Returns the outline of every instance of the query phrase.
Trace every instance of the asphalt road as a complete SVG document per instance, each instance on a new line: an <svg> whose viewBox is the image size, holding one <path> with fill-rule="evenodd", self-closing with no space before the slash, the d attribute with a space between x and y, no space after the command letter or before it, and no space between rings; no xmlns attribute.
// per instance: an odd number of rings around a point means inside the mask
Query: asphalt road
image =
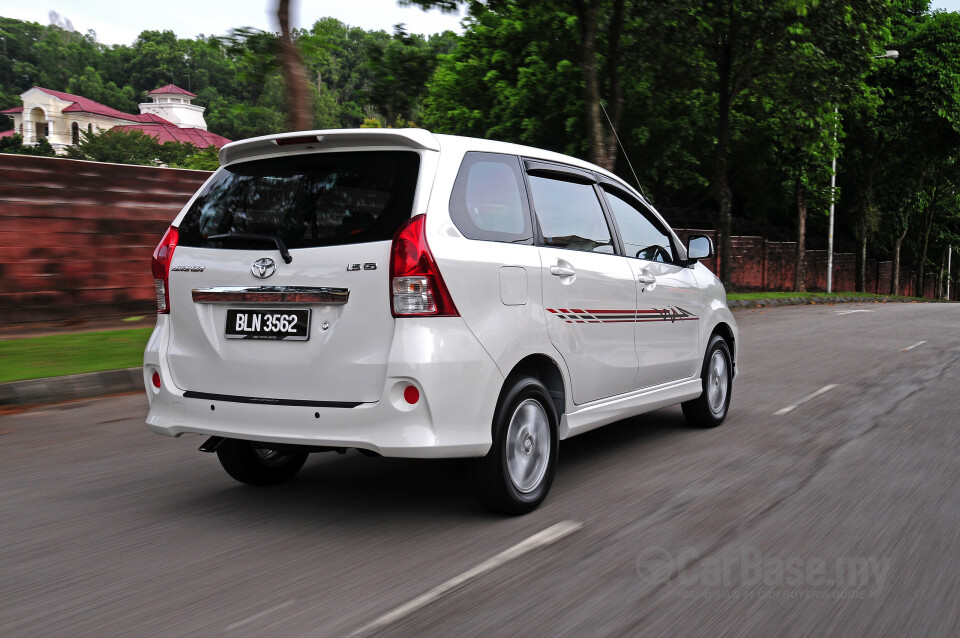
<svg viewBox="0 0 960 638"><path fill-rule="evenodd" d="M739 311L743 350L729 418L718 430L690 430L677 407L614 424L561 444L558 477L544 506L520 519L491 516L475 503L461 462L375 459L354 453L313 455L294 484L259 490L236 484L223 473L215 456L198 453L199 438L167 439L144 428L145 398L133 396L83 402L0 417L0 636L346 636L511 636L960 635L960 304L864 304Z"/></svg>

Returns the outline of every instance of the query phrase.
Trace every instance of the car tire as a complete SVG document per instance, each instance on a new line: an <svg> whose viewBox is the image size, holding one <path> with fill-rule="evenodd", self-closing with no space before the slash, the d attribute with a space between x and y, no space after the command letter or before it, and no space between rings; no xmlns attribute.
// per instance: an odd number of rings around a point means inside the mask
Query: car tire
<svg viewBox="0 0 960 638"><path fill-rule="evenodd" d="M727 414L732 392L733 370L731 353L726 342L720 335L713 335L709 341L701 371L701 377L703 391L699 397L681 404L683 413L688 423L696 427L709 428L719 426L724 420Z"/></svg>
<svg viewBox="0 0 960 638"><path fill-rule="evenodd" d="M499 400L493 423L493 442L490 450L486 456L473 462L474 478L481 502L492 511L510 515L525 514L537 508L544 500L553 481L558 455L557 414L549 393L540 380L533 377L520 377L511 383Z"/></svg>
<svg viewBox="0 0 960 638"><path fill-rule="evenodd" d="M291 480L303 466L309 453L303 451L282 451L269 448L259 443L244 440L226 439L217 448L216 452L221 464L228 474L237 481L251 485L263 486L279 484Z"/></svg>

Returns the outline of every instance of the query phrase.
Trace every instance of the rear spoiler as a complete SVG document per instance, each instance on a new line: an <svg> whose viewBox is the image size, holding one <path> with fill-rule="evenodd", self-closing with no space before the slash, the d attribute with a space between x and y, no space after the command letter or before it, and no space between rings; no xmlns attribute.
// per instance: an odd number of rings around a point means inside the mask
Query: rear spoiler
<svg viewBox="0 0 960 638"><path fill-rule="evenodd" d="M440 151L439 141L429 131L422 129L336 129L296 132L258 137L230 143L222 147L219 153L219 160L222 165L249 158L276 153L282 148L291 147L303 150L321 150L325 148L374 147L402 147L423 150Z"/></svg>

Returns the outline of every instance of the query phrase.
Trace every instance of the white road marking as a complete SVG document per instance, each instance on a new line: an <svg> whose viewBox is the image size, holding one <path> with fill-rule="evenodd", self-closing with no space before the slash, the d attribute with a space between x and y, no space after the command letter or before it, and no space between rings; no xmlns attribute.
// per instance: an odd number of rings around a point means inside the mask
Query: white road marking
<svg viewBox="0 0 960 638"><path fill-rule="evenodd" d="M297 601L293 599L277 605L241 620L226 627L226 631L231 631L281 609L290 606Z"/></svg>
<svg viewBox="0 0 960 638"><path fill-rule="evenodd" d="M866 313L873 312L873 310L861 309L854 310L838 311L835 313L838 315L843 315L855 313Z"/></svg>
<svg viewBox="0 0 960 638"><path fill-rule="evenodd" d="M926 341L921 341L914 344L900 350L900 352L907 352L917 347L926 343L928 342Z"/></svg>
<svg viewBox="0 0 960 638"><path fill-rule="evenodd" d="M351 633L351 638L376 630L380 630L421 608L437 600L471 580L496 568L537 548L548 545L581 528L583 523L575 521L562 521L526 539L465 572L441 584L422 595L381 616Z"/></svg>
<svg viewBox="0 0 960 638"><path fill-rule="evenodd" d="M824 387L792 404L785 407L775 412L774 415L779 416L787 413L793 410L802 404L809 401L838 387L838 384L831 384Z"/></svg>

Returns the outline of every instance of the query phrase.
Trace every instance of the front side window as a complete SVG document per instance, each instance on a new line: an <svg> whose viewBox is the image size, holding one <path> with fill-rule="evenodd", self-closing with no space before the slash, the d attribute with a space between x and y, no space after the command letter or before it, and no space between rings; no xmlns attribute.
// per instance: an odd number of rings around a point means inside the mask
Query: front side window
<svg viewBox="0 0 960 638"><path fill-rule="evenodd" d="M602 208L592 185L530 175L529 180L535 213L543 236L543 243L547 246L583 251L614 254L612 238Z"/></svg>
<svg viewBox="0 0 960 638"><path fill-rule="evenodd" d="M180 243L189 246L253 249L263 248L263 241L239 239L211 239L214 235L235 234L254 234L278 236L289 249L391 240L397 229L411 217L420 161L419 154L409 151L302 154L244 162L222 168L199 194L179 226Z"/></svg>
<svg viewBox="0 0 960 638"><path fill-rule="evenodd" d="M465 156L451 196L450 207L451 218L457 227L467 238L474 239L519 243L532 242L533 235L528 206L523 187L522 175L518 157L491 153L469 152Z"/></svg>
<svg viewBox="0 0 960 638"><path fill-rule="evenodd" d="M646 260L666 263L674 261L670 237L651 221L639 204L635 204L623 197L613 190L604 188L605 193L612 212L618 226L627 256Z"/></svg>

